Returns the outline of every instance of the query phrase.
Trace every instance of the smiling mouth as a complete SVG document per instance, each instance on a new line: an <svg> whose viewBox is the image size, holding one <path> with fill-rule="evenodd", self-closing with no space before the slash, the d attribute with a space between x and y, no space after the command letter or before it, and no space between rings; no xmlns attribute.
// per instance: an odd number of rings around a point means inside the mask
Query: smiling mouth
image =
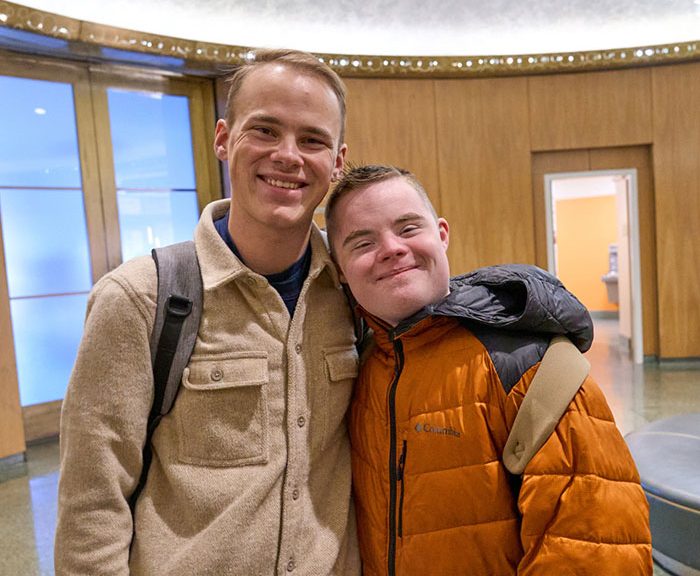
<svg viewBox="0 0 700 576"><path fill-rule="evenodd" d="M382 275L378 279L379 281L392 278L397 276L403 273L417 268L416 264L411 266L409 266L394 270Z"/></svg>
<svg viewBox="0 0 700 576"><path fill-rule="evenodd" d="M268 184L275 187L287 189L294 190L301 188L304 184L303 183L287 181L266 177L261 177L262 180Z"/></svg>

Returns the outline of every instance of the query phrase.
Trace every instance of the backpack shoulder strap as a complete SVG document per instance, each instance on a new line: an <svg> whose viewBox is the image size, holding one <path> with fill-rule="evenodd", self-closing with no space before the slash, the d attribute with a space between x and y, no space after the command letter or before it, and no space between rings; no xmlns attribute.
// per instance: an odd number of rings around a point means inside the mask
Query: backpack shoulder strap
<svg viewBox="0 0 700 576"><path fill-rule="evenodd" d="M504 465L513 474L522 474L526 466L534 455L548 439L591 369L588 361L570 340L562 336L555 336L547 349L520 407L505 446L503 454Z"/></svg>
<svg viewBox="0 0 700 576"><path fill-rule="evenodd" d="M153 368L155 390L152 417L159 419L170 411L178 391L182 374L190 358L198 332L202 309L202 279L193 241L187 241L152 250L158 274L158 286L156 314L151 340L151 353Z"/></svg>
<svg viewBox="0 0 700 576"><path fill-rule="evenodd" d="M148 419L147 433L143 451L143 461L140 479L130 501L132 509L145 483L152 458L151 440L154 432L160 421L171 409L179 389L182 374L192 353L198 332L202 309L203 292L201 274L193 241L187 241L152 250L152 256L156 264L158 280L156 314L150 344L154 386L154 396Z"/></svg>

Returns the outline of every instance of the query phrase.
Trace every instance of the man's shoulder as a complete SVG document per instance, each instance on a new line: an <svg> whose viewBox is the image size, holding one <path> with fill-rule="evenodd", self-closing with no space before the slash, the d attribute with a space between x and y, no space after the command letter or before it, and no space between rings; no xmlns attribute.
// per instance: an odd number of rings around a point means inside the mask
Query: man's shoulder
<svg viewBox="0 0 700 576"><path fill-rule="evenodd" d="M157 288L157 275L155 263L151 255L137 257L129 260L101 277L93 287L90 298L90 308L96 305L107 306L113 308L131 304L135 305L146 318L152 316L155 307Z"/></svg>

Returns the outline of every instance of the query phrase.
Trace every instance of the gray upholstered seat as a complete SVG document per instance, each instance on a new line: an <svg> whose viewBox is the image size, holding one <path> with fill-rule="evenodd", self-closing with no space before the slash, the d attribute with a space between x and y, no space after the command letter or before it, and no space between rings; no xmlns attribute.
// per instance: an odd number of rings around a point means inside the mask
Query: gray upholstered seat
<svg viewBox="0 0 700 576"><path fill-rule="evenodd" d="M700 576L700 413L681 415L653 422L625 437L639 470L642 485L649 501L653 551L656 561L667 570L675 574L685 576Z"/></svg>

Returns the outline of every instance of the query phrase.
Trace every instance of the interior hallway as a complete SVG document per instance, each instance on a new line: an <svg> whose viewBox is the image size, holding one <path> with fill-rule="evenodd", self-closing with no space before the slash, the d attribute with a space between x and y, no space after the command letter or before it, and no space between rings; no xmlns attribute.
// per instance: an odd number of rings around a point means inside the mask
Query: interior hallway
<svg viewBox="0 0 700 576"><path fill-rule="evenodd" d="M637 367L630 362L624 345L620 343L616 320L596 320L596 330L593 348L586 354L592 365L592 374L603 388L622 434L628 433L651 421L682 413L700 412L700 363L690 362L658 365L653 363ZM31 446L27 452L27 461L0 468L0 576L53 576L52 548L56 511L56 497L58 477L58 443L54 440ZM654 575L666 575L665 571L655 565Z"/></svg>

